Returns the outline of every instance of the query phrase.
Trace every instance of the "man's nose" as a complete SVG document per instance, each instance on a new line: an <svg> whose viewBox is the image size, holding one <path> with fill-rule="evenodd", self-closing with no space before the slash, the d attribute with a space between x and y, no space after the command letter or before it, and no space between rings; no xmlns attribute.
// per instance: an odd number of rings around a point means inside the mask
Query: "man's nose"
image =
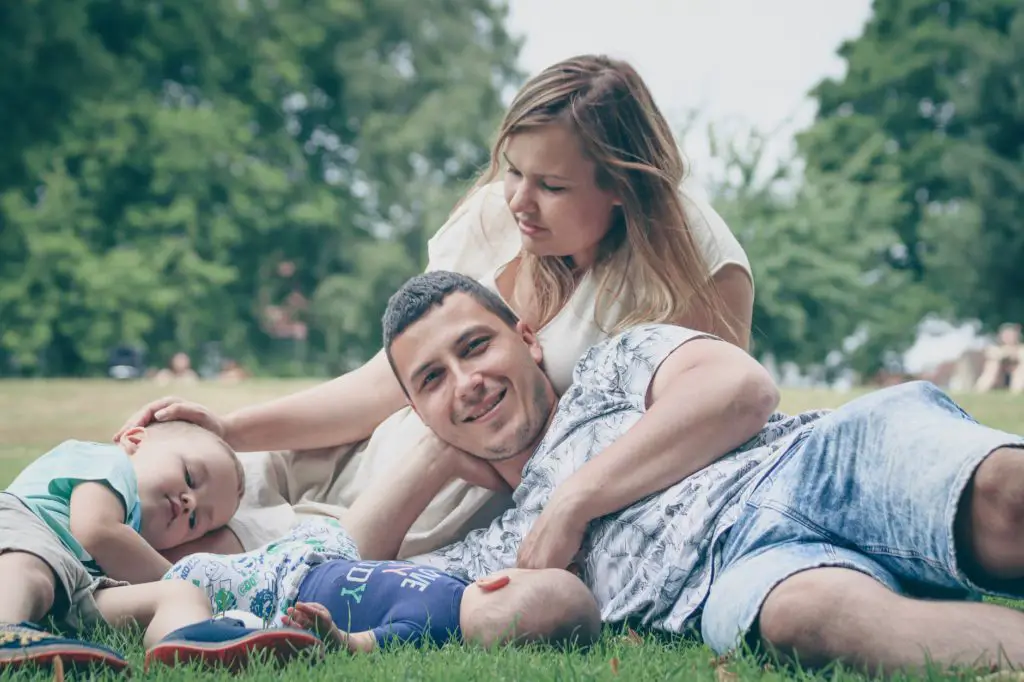
<svg viewBox="0 0 1024 682"><path fill-rule="evenodd" d="M456 371L457 392L460 398L470 398L481 392L483 385L483 378L479 371Z"/></svg>

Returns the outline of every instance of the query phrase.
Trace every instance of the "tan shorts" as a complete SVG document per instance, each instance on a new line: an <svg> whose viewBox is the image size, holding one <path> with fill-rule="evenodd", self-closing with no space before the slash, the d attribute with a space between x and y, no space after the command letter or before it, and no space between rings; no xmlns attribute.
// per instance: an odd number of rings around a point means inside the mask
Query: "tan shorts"
<svg viewBox="0 0 1024 682"><path fill-rule="evenodd" d="M64 545L55 533L17 497L9 493L0 493L0 553L21 552L36 556L48 566L56 577L54 603L50 614L61 624L77 629L86 629L102 622L102 617L97 608L94 594L97 589L123 584L107 578L96 578L90 575L84 566Z"/></svg>

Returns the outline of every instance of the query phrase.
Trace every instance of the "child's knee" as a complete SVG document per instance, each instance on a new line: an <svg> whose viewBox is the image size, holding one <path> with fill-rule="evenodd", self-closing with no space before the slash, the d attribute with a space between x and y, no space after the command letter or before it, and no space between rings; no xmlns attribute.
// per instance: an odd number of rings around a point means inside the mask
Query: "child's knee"
<svg viewBox="0 0 1024 682"><path fill-rule="evenodd" d="M45 613L49 611L53 606L56 594L56 577L52 568L40 558L27 552L7 552L0 555L0 575L9 589L17 589L27 596L29 600Z"/></svg>

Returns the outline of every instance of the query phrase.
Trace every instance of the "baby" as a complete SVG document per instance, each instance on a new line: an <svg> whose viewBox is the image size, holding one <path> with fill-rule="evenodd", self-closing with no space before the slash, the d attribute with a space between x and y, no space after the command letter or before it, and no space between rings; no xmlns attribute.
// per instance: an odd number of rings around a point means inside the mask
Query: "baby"
<svg viewBox="0 0 1024 682"><path fill-rule="evenodd" d="M208 591L212 602L222 608L250 612L268 624L301 627L314 631L326 643L353 652L366 652L394 643L419 644L473 643L487 647L508 642L542 641L554 644L590 645L600 634L601 618L595 599L579 578L562 569L532 570L509 569L471 584L436 570L404 561L360 561L355 544L337 521L326 518L303 522L281 541L245 554L226 556L199 554L185 558L174 566L167 577L191 580Z"/></svg>
<svg viewBox="0 0 1024 682"><path fill-rule="evenodd" d="M0 670L27 665L48 665L59 656L66 665L124 669L128 664L118 652L83 640L57 636L34 625L49 616L61 627L84 629L105 621L115 627L134 622L146 627L147 661L199 660L204 662L241 663L250 648L279 650L280 638L290 638L296 649L320 646L314 637L295 629L277 633L271 642L262 631L251 631L230 620L209 621L213 613L204 593L185 582L157 582L171 565L159 552L193 540L226 524L237 509L244 487L242 468L234 452L218 436L191 424L172 422L131 429L116 446L68 440L30 464L0 495L0 577L5 589L0 592ZM200 629L206 644L199 652L175 633L183 627L188 634Z"/></svg>

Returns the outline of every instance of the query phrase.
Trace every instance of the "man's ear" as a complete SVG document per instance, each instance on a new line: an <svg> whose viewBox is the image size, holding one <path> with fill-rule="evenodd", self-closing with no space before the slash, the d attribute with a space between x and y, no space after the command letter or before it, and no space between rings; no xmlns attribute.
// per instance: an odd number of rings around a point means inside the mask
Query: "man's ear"
<svg viewBox="0 0 1024 682"><path fill-rule="evenodd" d="M120 440L120 444L129 456L134 455L138 449L146 434L145 427L137 426L131 428L123 434Z"/></svg>
<svg viewBox="0 0 1024 682"><path fill-rule="evenodd" d="M522 320L519 320L516 325L516 329L522 339L527 345L534 360L539 366L543 364L543 351L536 334L528 324Z"/></svg>

